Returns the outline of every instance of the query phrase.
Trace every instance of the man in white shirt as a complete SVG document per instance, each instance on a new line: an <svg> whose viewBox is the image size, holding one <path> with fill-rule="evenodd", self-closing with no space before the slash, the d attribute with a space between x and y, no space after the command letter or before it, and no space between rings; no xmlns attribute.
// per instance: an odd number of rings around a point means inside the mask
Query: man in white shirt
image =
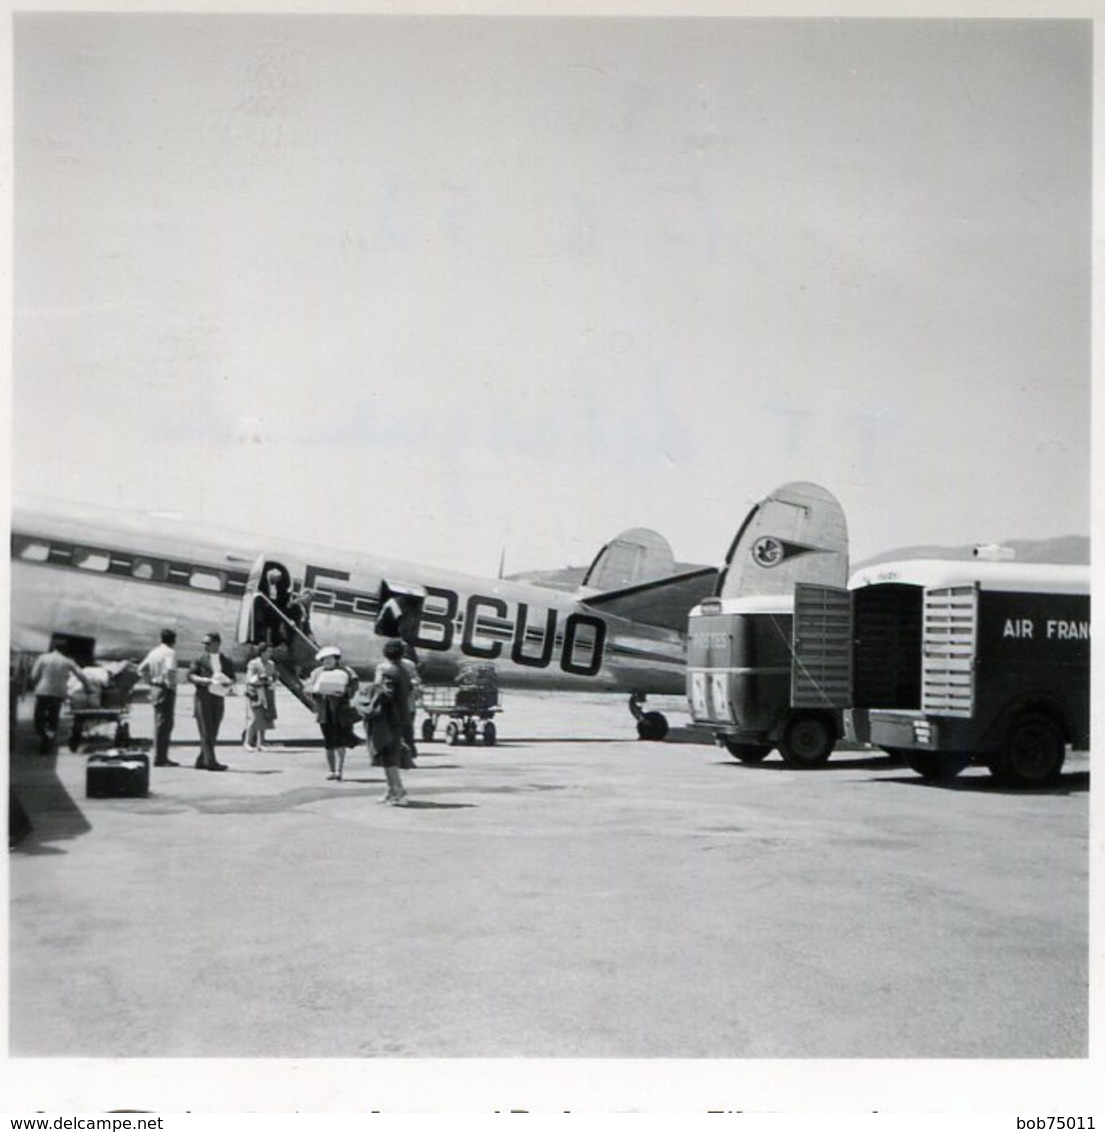
<svg viewBox="0 0 1105 1132"><path fill-rule="evenodd" d="M153 648L139 664L138 673L151 685L151 700L154 716L155 766L178 766L179 764L168 757L169 746L174 724L177 676L176 633L171 629L162 629L160 636L161 643Z"/></svg>
<svg viewBox="0 0 1105 1132"><path fill-rule="evenodd" d="M53 753L59 725L61 707L67 694L69 678L74 675L86 691L91 692L92 685L74 661L63 653L58 643L52 643L51 649L36 659L31 671L30 678L36 699L34 715L34 726L40 742L39 753L46 755Z"/></svg>

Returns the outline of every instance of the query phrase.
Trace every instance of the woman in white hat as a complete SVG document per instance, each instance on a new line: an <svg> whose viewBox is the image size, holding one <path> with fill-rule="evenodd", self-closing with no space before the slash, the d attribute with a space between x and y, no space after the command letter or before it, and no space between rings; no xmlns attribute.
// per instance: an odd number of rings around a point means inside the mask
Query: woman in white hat
<svg viewBox="0 0 1105 1132"><path fill-rule="evenodd" d="M328 780L342 781L346 749L353 737L350 721L352 714L350 702L357 689L358 679L353 670L340 664L341 650L336 646L325 646L318 651L315 658L320 663L309 675L304 688L312 698L324 740L329 771Z"/></svg>

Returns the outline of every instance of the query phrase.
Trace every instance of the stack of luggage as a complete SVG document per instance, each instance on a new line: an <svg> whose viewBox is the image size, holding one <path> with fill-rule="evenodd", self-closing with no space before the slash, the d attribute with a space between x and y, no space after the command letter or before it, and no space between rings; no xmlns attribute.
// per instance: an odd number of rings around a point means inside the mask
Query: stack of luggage
<svg viewBox="0 0 1105 1132"><path fill-rule="evenodd" d="M497 705L499 696L497 670L494 665L485 663L473 663L462 666L455 680L457 690L455 702L457 708L473 711L482 711Z"/></svg>

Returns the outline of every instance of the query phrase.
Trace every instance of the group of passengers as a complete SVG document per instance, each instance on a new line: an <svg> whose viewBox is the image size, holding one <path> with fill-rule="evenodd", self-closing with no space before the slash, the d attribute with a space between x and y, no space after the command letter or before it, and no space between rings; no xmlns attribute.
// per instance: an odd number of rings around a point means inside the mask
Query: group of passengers
<svg viewBox="0 0 1105 1132"><path fill-rule="evenodd" d="M420 684L417 666L401 639L388 640L371 683L362 684L354 670L341 662L341 649L333 644L316 650L315 665L300 687L315 713L325 744L329 780L342 782L347 749L362 743L353 726L363 720L373 766L383 767L388 787L379 802L408 806L400 770L414 765L414 716ZM186 678L194 687L194 712L201 746L195 769L223 772L228 767L217 759L215 747L225 711L225 699L235 686L238 674L234 661L222 651L220 634L211 631L203 638L203 654L190 664ZM55 746L61 707L67 696L96 697L101 686L91 668L81 669L57 643L32 667L31 680L36 699L34 721L42 753L50 753ZM175 631L164 629L159 642L137 666L125 661L132 682L142 677L149 683L154 717L154 766L172 767L181 765L168 757L175 712L178 671ZM276 722L275 684L278 678L271 637L258 644L245 669L245 692L249 717L243 739L246 750L264 750L265 734ZM309 594L301 618L292 623L309 627Z"/></svg>

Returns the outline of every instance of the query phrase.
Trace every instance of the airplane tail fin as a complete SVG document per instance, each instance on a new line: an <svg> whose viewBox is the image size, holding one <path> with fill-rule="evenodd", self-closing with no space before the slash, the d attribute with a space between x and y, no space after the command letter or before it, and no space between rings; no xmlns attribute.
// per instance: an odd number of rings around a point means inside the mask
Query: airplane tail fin
<svg viewBox="0 0 1105 1132"><path fill-rule="evenodd" d="M706 566L677 573L668 542L655 532L639 529L627 531L603 548L587 574L578 595L583 604L613 615L662 628L686 631L688 612L705 598L792 594L797 581L841 588L847 585L849 564L847 524L841 505L829 491L813 483L795 482L781 486L752 508L735 536L721 570Z"/></svg>
<svg viewBox="0 0 1105 1132"><path fill-rule="evenodd" d="M678 572L673 553L666 539L656 532L641 527L624 531L601 550L586 574L577 596L584 604L610 614L664 629L685 630L688 611L712 590L719 572L711 566Z"/></svg>
<svg viewBox="0 0 1105 1132"><path fill-rule="evenodd" d="M581 584L583 588L605 591L624 588L670 576L676 572L673 552L667 540L657 532L643 528L633 528L623 532L604 546L591 564Z"/></svg>
<svg viewBox="0 0 1105 1132"><path fill-rule="evenodd" d="M843 588L847 583L849 565L847 524L841 505L831 493L816 484L795 481L778 488L752 508L733 541L718 581L715 596L724 597L791 594L797 581Z"/></svg>

